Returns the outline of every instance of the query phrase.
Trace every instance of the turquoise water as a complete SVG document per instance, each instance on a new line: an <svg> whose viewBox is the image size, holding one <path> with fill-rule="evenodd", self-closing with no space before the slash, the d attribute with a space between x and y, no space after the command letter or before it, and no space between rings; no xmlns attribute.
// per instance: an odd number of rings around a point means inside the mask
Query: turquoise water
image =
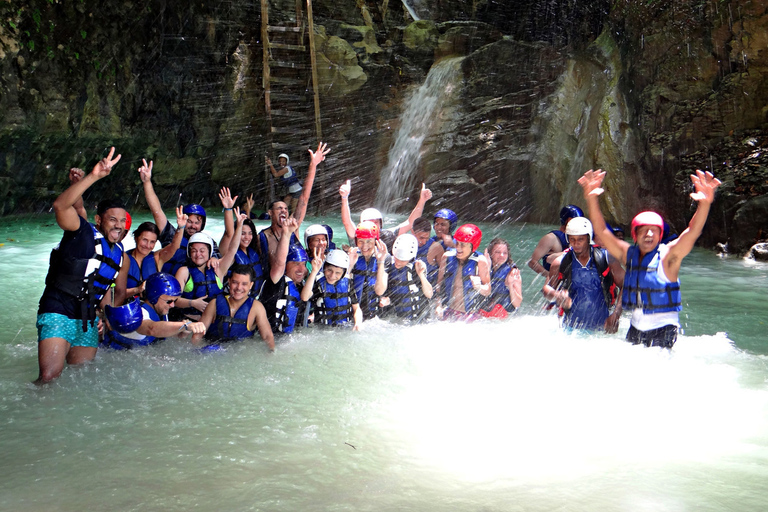
<svg viewBox="0 0 768 512"><path fill-rule="evenodd" d="M92 365L67 369L56 383L39 389L30 383L37 376L35 312L42 291L49 251L61 236L51 216L0 220L0 274L6 295L0 302L0 475L0 510L437 510L476 511L624 510L633 511L766 510L764 491L768 472L768 344L765 340L767 266L696 250L683 264L684 332L673 351L632 346L622 341L629 322L625 316L618 336L564 335L553 316L541 313L540 287L543 283L523 264L547 226L505 226L498 232L513 243L512 256L523 269L525 306L508 322L487 321L468 325L439 323L407 328L377 321L367 322L363 333L311 330L280 340L272 356L261 341L233 346L221 353L200 355L178 339L131 352L100 351ZM211 218L207 231L220 236L222 221ZM343 230L335 219L330 219L338 240ZM485 241L496 234L487 228Z"/></svg>

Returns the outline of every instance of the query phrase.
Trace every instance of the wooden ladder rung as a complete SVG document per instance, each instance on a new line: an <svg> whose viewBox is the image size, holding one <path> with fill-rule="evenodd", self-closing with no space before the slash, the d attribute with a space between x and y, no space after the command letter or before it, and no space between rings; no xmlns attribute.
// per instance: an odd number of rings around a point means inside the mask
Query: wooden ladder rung
<svg viewBox="0 0 768 512"><path fill-rule="evenodd" d="M269 45L270 49L277 49L297 51L305 52L307 48L303 45L295 45L278 43L274 43L270 42Z"/></svg>
<svg viewBox="0 0 768 512"><path fill-rule="evenodd" d="M267 27L267 30L271 32L297 32L297 33L301 31L301 27L295 26L277 26L271 25Z"/></svg>

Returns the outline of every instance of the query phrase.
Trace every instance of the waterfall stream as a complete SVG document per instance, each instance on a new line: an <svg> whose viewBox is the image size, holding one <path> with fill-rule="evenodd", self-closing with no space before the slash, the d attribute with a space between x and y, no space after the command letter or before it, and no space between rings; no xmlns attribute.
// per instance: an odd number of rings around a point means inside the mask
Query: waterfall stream
<svg viewBox="0 0 768 512"><path fill-rule="evenodd" d="M461 77L460 66L463 57L455 57L441 60L433 65L428 74L425 81L405 102L393 144L389 151L387 167L382 171L376 198L376 204L385 210L398 200L408 195L408 186L412 185L413 178L417 172L423 151L422 144L427 137L435 133L441 121L441 111L456 91L458 83Z"/></svg>

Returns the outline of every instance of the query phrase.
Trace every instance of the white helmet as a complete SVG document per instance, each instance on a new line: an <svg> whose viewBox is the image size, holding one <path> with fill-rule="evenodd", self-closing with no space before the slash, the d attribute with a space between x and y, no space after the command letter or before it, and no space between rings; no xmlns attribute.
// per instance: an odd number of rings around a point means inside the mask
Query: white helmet
<svg viewBox="0 0 768 512"><path fill-rule="evenodd" d="M325 263L336 266L345 270L345 274L348 268L349 264L349 258L348 254L344 251L339 249L335 249L330 251L326 257Z"/></svg>
<svg viewBox="0 0 768 512"><path fill-rule="evenodd" d="M589 244L593 244L593 227L590 221L584 217L576 217L570 219L566 227L566 239L570 244L569 237L571 235L589 235Z"/></svg>
<svg viewBox="0 0 768 512"><path fill-rule="evenodd" d="M409 261L416 257L418 250L418 241L414 235L409 233L407 233L397 237L393 245L392 252L393 256L399 260L404 261Z"/></svg>
<svg viewBox="0 0 768 512"><path fill-rule="evenodd" d="M327 229L323 226L318 224L314 224L309 226L305 231L305 247L309 248L309 238L313 236L320 235L325 235L328 242L329 240L329 235Z"/></svg>
<svg viewBox="0 0 768 512"><path fill-rule="evenodd" d="M214 248L214 243L212 238L208 234L200 232L195 233L189 238L187 246L187 254L189 257L189 251L193 243L203 243L209 245L209 257L213 256Z"/></svg>
<svg viewBox="0 0 768 512"><path fill-rule="evenodd" d="M288 155L284 153L283 153L278 156L278 162L280 158L285 158L286 160L286 165L288 164L290 160Z"/></svg>
<svg viewBox="0 0 768 512"><path fill-rule="evenodd" d="M360 223L367 221L371 221L378 220L382 221L383 217L380 211L374 208L367 208L361 213L360 218Z"/></svg>

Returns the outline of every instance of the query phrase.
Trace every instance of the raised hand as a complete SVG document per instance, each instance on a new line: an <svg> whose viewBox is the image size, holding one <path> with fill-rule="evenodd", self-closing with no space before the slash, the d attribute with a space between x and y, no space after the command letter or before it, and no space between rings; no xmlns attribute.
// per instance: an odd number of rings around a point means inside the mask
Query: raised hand
<svg viewBox="0 0 768 512"><path fill-rule="evenodd" d="M69 171L69 179L71 184L74 184L78 182L83 178L85 174L83 170L79 168L71 168Z"/></svg>
<svg viewBox="0 0 768 512"><path fill-rule="evenodd" d="M432 198L432 194L431 190L426 188L424 183L422 183L422 188L420 194L420 198L424 203Z"/></svg>
<svg viewBox="0 0 768 512"><path fill-rule="evenodd" d="M148 165L147 160L142 158L143 166L138 169L142 183L151 181L153 165L153 161L150 161Z"/></svg>
<svg viewBox="0 0 768 512"><path fill-rule="evenodd" d="M283 229L288 231L289 234L295 232L299 229L299 225L297 219L294 217L287 217L283 222Z"/></svg>
<svg viewBox="0 0 768 512"><path fill-rule="evenodd" d="M313 250L313 258L311 264L313 269L319 269L323 265L324 259L324 254L321 248L315 247Z"/></svg>
<svg viewBox="0 0 768 512"><path fill-rule="evenodd" d="M185 228L188 219L187 215L183 213L183 206L178 206L176 209L177 226L180 230Z"/></svg>
<svg viewBox="0 0 768 512"><path fill-rule="evenodd" d="M112 167L118 163L121 157L120 154L113 158L116 148L112 147L109 152L108 156L99 161L93 168L92 173L96 179L101 179L107 176L111 173Z"/></svg>
<svg viewBox="0 0 768 512"><path fill-rule="evenodd" d="M696 191L690 194L691 198L697 201L706 202L710 204L714 201L715 191L721 185L721 181L713 176L710 172L703 172L700 170L696 170L696 174L691 174L691 180Z"/></svg>
<svg viewBox="0 0 768 512"><path fill-rule="evenodd" d="M241 213L240 208L235 206L233 211L235 220L240 222L241 223L242 223L249 218L248 217L246 213ZM237 197L236 195L235 200Z"/></svg>
<svg viewBox="0 0 768 512"><path fill-rule="evenodd" d="M424 261L420 260L416 260L414 264L414 265L417 275L421 275L425 273L426 271L426 265Z"/></svg>
<svg viewBox="0 0 768 512"><path fill-rule="evenodd" d="M505 279L505 286L509 289L517 282L521 281L521 277L519 269L513 268L507 275Z"/></svg>
<svg viewBox="0 0 768 512"><path fill-rule="evenodd" d="M250 213L252 211L253 207L255 204L255 202L253 198L253 193L251 193L246 200L246 212Z"/></svg>
<svg viewBox="0 0 768 512"><path fill-rule="evenodd" d="M229 209L233 208L239 196L232 197L230 191L228 187L222 187L221 191L219 192L219 196L223 207Z"/></svg>
<svg viewBox="0 0 768 512"><path fill-rule="evenodd" d="M605 191L601 187L605 174L605 172L600 169L596 171L589 169L582 177L578 179L578 182L581 186L584 192L585 200L590 196L600 196Z"/></svg>
<svg viewBox="0 0 768 512"><path fill-rule="evenodd" d="M351 191L351 180L347 180L346 182L341 185L339 189L339 193L342 198L347 198L349 195Z"/></svg>
<svg viewBox="0 0 768 512"><path fill-rule="evenodd" d="M326 155L331 151L327 148L327 144L320 142L316 152L314 152L310 149L307 149L311 156L311 160L310 165L316 166L321 162L325 160Z"/></svg>
<svg viewBox="0 0 768 512"><path fill-rule="evenodd" d="M381 261L385 258L388 253L388 251L385 243L379 239L375 241L375 257L377 261Z"/></svg>

